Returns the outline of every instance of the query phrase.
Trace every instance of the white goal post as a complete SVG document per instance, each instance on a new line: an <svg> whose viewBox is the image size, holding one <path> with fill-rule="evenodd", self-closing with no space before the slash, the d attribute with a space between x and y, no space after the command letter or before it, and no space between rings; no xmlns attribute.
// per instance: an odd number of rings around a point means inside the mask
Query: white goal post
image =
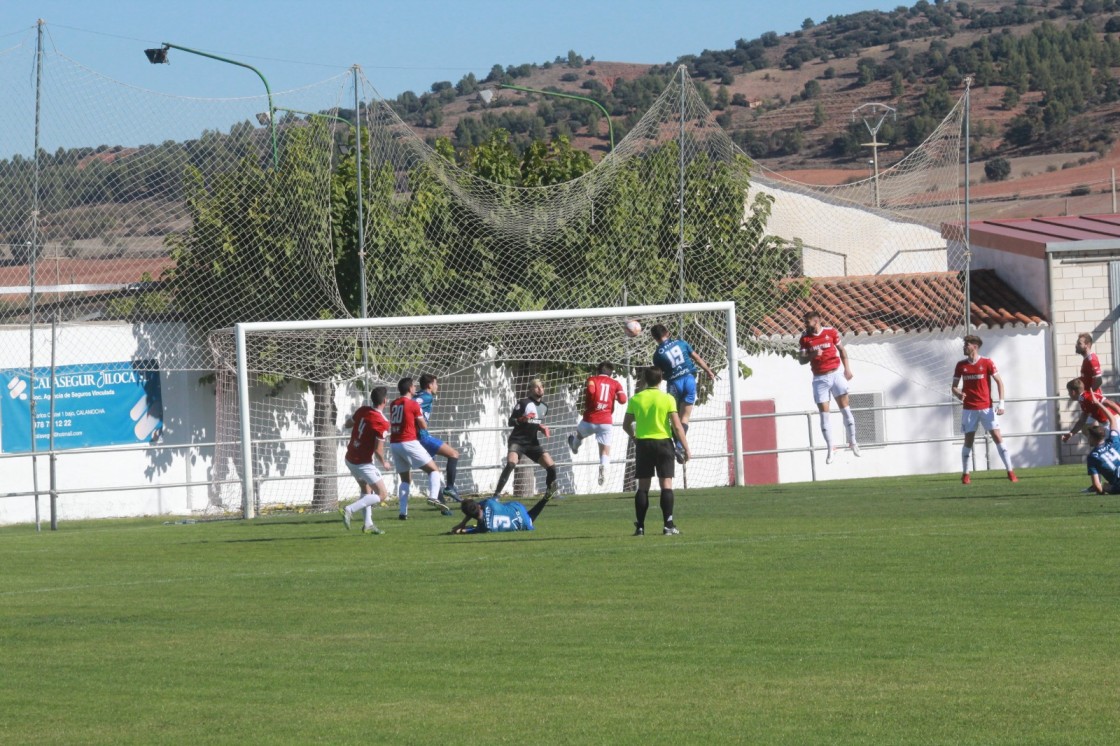
<svg viewBox="0 0 1120 746"><path fill-rule="evenodd" d="M235 349L242 515L248 519L257 515L258 484L254 470L250 379L265 369L271 375L289 375L281 360L287 347L303 354L302 365L328 369L315 358L316 353L330 358L329 364L351 369L335 374L337 378L386 384L393 398L397 376L419 377L420 373L452 370L451 350L457 342L473 342L472 352L485 347L499 365L517 361L522 367L565 366L587 376L589 366L596 360L623 361L623 376L638 366L650 364L654 344L648 332L651 324L660 323L702 351L720 380L712 382L709 393L719 386L720 422L709 423L711 432L718 428L724 443L720 455L709 455L713 469L723 469L723 485L729 484L726 463L729 459L735 485L744 485L736 314L734 302L717 302L506 313L419 316L361 319L238 323L232 331ZM637 338L628 338L622 328L628 319L638 319L645 329ZM354 344L367 349L369 370L359 364L365 354L353 354ZM480 378L473 386L485 388L487 380ZM705 454L693 443L694 458ZM462 367L461 356L452 362ZM267 357L267 365L258 362Z"/></svg>

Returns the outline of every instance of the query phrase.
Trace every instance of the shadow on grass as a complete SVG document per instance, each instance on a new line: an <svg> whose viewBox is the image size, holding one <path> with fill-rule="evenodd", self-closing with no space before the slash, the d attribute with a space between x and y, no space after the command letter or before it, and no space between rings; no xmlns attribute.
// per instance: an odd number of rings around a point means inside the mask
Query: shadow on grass
<svg viewBox="0 0 1120 746"><path fill-rule="evenodd" d="M602 537L588 536L550 536L546 537L519 535L536 532L498 532L478 534L454 535L445 532L434 535L443 538L454 536L458 539L466 541L483 537L494 537L490 541L498 540L503 543L512 542L535 542L589 540ZM499 536L504 533L513 534L506 536Z"/></svg>
<svg viewBox="0 0 1120 746"><path fill-rule="evenodd" d="M246 539L230 539L217 542L204 541L199 543L254 543L284 541L308 541L331 540L345 536L347 534L343 533L338 535L340 537L330 536L283 537L265 537Z"/></svg>

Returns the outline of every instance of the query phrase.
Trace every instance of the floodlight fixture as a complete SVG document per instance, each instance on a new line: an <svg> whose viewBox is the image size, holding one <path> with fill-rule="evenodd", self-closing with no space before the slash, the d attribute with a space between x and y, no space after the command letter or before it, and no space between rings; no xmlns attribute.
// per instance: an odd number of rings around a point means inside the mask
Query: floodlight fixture
<svg viewBox="0 0 1120 746"><path fill-rule="evenodd" d="M146 56L151 64L169 64L168 55L169 49L173 48L181 51L238 66L251 70L259 77L265 87L269 111L274 111L271 90L267 80L258 69L248 64L213 54L171 43L165 42L158 48L144 50ZM268 125L270 130L270 136L272 148L273 171L278 168L278 148L274 123L270 121Z"/></svg>
<svg viewBox="0 0 1120 746"><path fill-rule="evenodd" d="M168 46L164 45L159 48L147 49L144 50L149 62L152 64L168 64Z"/></svg>

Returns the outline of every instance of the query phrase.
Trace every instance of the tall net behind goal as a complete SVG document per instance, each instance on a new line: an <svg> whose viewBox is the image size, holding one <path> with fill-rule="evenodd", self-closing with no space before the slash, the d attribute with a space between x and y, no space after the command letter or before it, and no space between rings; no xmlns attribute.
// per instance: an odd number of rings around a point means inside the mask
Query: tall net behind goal
<svg viewBox="0 0 1120 746"><path fill-rule="evenodd" d="M51 47L43 51L43 89L34 86L35 47L27 41L0 53L0 82L10 103L0 109L0 323L1 369L43 368L48 350L28 345L26 332L54 322L78 328L58 351L61 365L144 360L181 391L215 386L215 407L165 407L161 444L187 454L198 440L212 480L210 506L225 506L237 460L219 455L238 448L237 400L225 331L240 322L401 317L724 301L736 303L739 348L749 355L782 355L793 349L804 308L821 304L858 362L903 367L906 378L942 389L946 353L935 344L900 342L887 358L866 340L934 329L949 339L963 327L960 173L962 106L958 103L925 141L873 177L830 188L798 183L758 167L717 122L710 92L681 69L664 72L665 87L644 112L632 111L626 136L587 171L555 130L522 152L500 131L480 143L463 124L456 151L438 137L453 134L448 126L410 130L358 69L298 90L234 99L173 97L110 79ZM261 342L254 391L285 404L263 427L276 435L271 460L277 467L297 458L282 434L305 431L323 444L338 436L334 394L330 381L359 380L355 362L369 359L371 376L387 383L405 363L377 361L373 339L307 339L282 353ZM942 278L945 291L921 307L877 303L866 281L883 277ZM514 114L530 108L545 122L547 98L497 91L477 116ZM518 355L518 364L594 364L595 354ZM466 370L448 362L443 369L452 381ZM670 319L670 330L688 338L692 331ZM34 148L37 104L41 115L39 149ZM152 472L164 468L163 456L152 454ZM34 416L49 427L46 406ZM511 376L509 398L523 382Z"/></svg>
<svg viewBox="0 0 1120 746"><path fill-rule="evenodd" d="M370 388L383 384L396 399L398 380L427 373L439 377L431 432L460 452L456 489L462 494L492 494L505 456L510 413L532 379L539 378L545 386L543 422L551 431L541 442L559 466L558 488L564 495L632 490L632 448L620 428L626 405L615 406L611 461L602 484L598 483L598 448L594 437L584 440L577 454L571 453L566 439L582 416L584 383L601 362L611 362L627 394L634 393L636 372L651 361L655 343L648 330L657 323L680 325L685 337L719 375L715 381L699 377L699 396L687 435L695 458L679 469L678 484L693 487L726 486L735 482L731 402L734 397L735 346L728 338L731 304L694 305L452 317L417 317L366 322L245 325L245 367L236 367L236 335L218 332L211 338L222 365L222 401L238 401L240 385L249 393L247 406L249 441L218 452L217 465L222 474L244 480L248 463L255 500L252 511L299 507L317 508L357 495L357 486L345 468L339 446L349 435L345 417L366 401ZM525 459L506 491L521 497L544 491L543 471ZM239 483L213 493L213 509L228 512L242 508L243 489ZM625 332L624 321L637 319L645 330L634 338ZM321 413L329 425L307 421L308 411ZM368 370L361 365L363 343L372 365ZM426 491L426 480L414 479L415 490ZM395 494L395 475L388 474L390 493ZM317 350L319 365L307 364Z"/></svg>

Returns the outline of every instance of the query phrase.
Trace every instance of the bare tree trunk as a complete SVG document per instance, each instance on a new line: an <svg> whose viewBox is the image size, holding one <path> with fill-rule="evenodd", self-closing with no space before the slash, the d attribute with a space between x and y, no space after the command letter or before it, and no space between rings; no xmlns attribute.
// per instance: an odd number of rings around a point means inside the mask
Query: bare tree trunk
<svg viewBox="0 0 1120 746"><path fill-rule="evenodd" d="M313 431L316 439L314 445L314 469L315 477L313 490L312 509L318 511L334 511L338 506L337 469L338 440L332 436L337 435L336 428L337 411L334 402L334 384L329 382L313 382L311 386L314 404Z"/></svg>
<svg viewBox="0 0 1120 746"><path fill-rule="evenodd" d="M527 458L522 458L520 465L528 464L528 468L519 468L514 472L513 479L513 494L519 498L529 497L535 494L536 490L536 476L535 472L539 467Z"/></svg>

